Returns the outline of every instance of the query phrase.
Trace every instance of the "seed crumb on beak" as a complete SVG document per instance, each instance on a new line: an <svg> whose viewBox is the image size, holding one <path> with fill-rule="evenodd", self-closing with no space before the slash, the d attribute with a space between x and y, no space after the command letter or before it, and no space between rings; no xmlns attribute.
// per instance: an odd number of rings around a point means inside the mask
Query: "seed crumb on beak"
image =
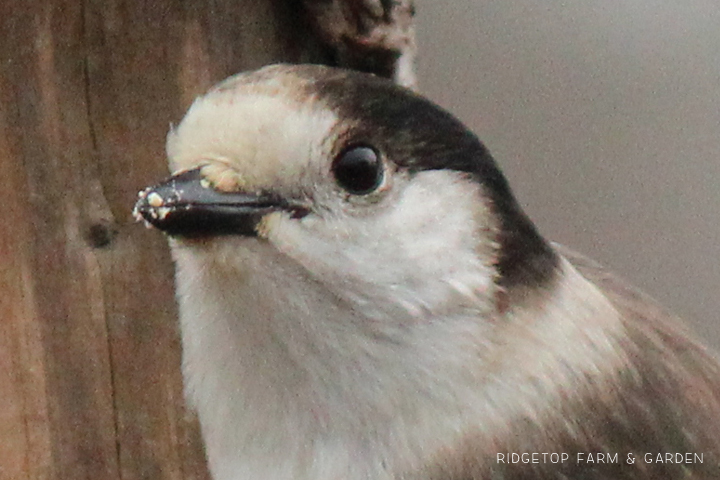
<svg viewBox="0 0 720 480"><path fill-rule="evenodd" d="M259 238L267 239L270 231L271 231L273 223L273 219L276 217L271 214L266 214L268 215L263 216L257 224L255 230Z"/></svg>
<svg viewBox="0 0 720 480"><path fill-rule="evenodd" d="M152 192L147 196L147 200L149 205L156 208L160 207L164 204L164 200L163 199L158 193L154 192Z"/></svg>
<svg viewBox="0 0 720 480"><path fill-rule="evenodd" d="M132 213L133 218L136 222L145 221L144 217L143 217L138 206L140 202L138 201L134 207ZM146 195L147 189L146 190L142 190L138 192L138 199L140 200L144 199Z"/></svg>
<svg viewBox="0 0 720 480"><path fill-rule="evenodd" d="M140 206L143 201L151 208L145 212L153 218L153 219L164 220L170 213L172 209L166 205L166 199L156 191L153 191L153 187L149 187L138 192L138 202L133 210L133 217L138 222L142 221L147 228L151 228L152 224L148 220L141 212Z"/></svg>
<svg viewBox="0 0 720 480"><path fill-rule="evenodd" d="M171 211L171 209L167 207L160 207L153 216L160 220L164 220Z"/></svg>

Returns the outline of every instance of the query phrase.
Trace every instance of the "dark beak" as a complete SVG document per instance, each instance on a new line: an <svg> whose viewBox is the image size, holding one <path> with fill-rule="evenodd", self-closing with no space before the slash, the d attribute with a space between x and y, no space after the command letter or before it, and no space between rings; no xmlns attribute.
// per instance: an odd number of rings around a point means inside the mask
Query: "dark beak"
<svg viewBox="0 0 720 480"><path fill-rule="evenodd" d="M215 190L203 182L199 168L177 174L157 185L148 188L141 192L133 212L138 220L143 219L153 226L173 236L198 237L229 234L255 236L257 224L264 215L279 210L289 211L296 219L308 214L308 209L299 205L292 204L276 196L268 194L254 194L242 192L225 193Z"/></svg>

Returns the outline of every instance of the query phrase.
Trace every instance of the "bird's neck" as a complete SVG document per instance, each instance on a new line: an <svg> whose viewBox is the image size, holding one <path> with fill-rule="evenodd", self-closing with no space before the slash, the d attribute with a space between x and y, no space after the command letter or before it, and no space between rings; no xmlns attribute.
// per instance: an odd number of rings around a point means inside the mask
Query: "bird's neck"
<svg viewBox="0 0 720 480"><path fill-rule="evenodd" d="M218 262L222 255L205 256L186 248L175 248L184 355L184 372L188 398L198 410L210 464L216 480L236 480L248 478L287 479L382 479L421 468L430 452L440 452L471 432L500 431L511 418L547 408L547 393L574 380L563 376L597 368L611 356L615 315L602 296L566 263L556 286L544 294L560 297L550 302L540 297L502 317L476 318L464 312L391 328L380 326L328 298L326 288L306 276L302 268L288 260L270 255L259 242L243 244L246 253ZM532 385L529 392L517 392L515 385ZM560 367L569 361L576 365L572 373ZM607 318L606 323L586 322L590 318ZM303 295L297 295L297 284L303 284Z"/></svg>

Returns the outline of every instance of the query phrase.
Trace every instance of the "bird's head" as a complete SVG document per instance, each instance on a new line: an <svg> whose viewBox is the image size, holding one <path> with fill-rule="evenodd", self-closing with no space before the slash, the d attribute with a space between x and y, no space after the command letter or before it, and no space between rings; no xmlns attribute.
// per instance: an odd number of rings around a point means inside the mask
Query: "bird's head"
<svg viewBox="0 0 720 480"><path fill-rule="evenodd" d="M167 147L173 177L142 192L135 213L174 238L174 248L222 257L222 263L233 266L233 255L243 256L245 247L259 242L272 248L264 250L290 259L335 295L372 318L402 312L416 318L462 306L494 308L499 296L520 286L533 286L551 277L556 263L551 250L517 206L504 178L484 146L455 118L420 95L371 75L317 66L290 66L278 65L228 79L194 102L182 122L168 134Z"/></svg>
<svg viewBox="0 0 720 480"><path fill-rule="evenodd" d="M697 443L693 423L699 402L686 400L688 390L708 405L718 404L705 375L717 371L697 349L658 321L657 309L627 288L618 287L594 266L587 270L601 279L606 292L591 283L540 236L515 201L505 179L482 143L455 118L419 95L375 76L316 66L275 66L229 79L195 101L184 119L167 137L172 177L140 193L135 215L170 235L176 265L186 393L199 415L211 470L217 480L244 478L305 479L488 478L492 476L548 477L501 464L496 451L591 451L593 445L627 445L626 451L660 451L667 440L657 432L671 432L675 451L690 451ZM700 420L718 417L711 406ZM569 471L551 464L552 475Z"/></svg>
<svg viewBox="0 0 720 480"><path fill-rule="evenodd" d="M605 330L615 332L618 317L606 300L545 242L519 208L505 180L487 150L463 124L424 97L371 75L317 66L274 66L226 80L194 103L184 119L168 136L167 148L173 175L166 181L141 192L135 215L168 234L176 264L186 390L201 419L210 464L217 478L397 478L426 464L429 457L461 443L469 431L480 436L506 430L510 418L540 418L548 403L565 396L553 392L611 358L617 363L614 344Z"/></svg>

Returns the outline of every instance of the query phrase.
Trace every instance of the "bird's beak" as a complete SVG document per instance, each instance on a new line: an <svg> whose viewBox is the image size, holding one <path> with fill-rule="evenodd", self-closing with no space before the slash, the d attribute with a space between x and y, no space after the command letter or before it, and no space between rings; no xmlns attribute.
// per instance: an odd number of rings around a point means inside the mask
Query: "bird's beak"
<svg viewBox="0 0 720 480"><path fill-rule="evenodd" d="M280 210L288 211L296 218L307 215L307 208L289 202L273 195L238 192L225 193L215 190L204 180L198 168L177 174L159 184L141 191L133 212L136 219L143 220L172 236L197 237L228 234L255 236L257 224L265 214Z"/></svg>

